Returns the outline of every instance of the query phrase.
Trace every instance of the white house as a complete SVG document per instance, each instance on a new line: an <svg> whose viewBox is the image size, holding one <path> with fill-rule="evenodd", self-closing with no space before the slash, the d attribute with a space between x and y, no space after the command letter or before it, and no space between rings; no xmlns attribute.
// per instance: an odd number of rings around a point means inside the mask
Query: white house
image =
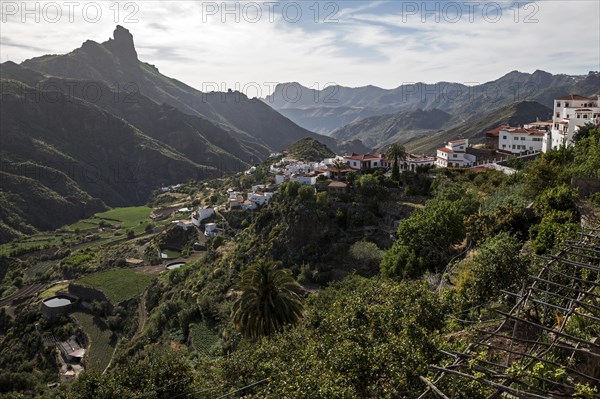
<svg viewBox="0 0 600 399"><path fill-rule="evenodd" d="M349 167L356 170L365 170L383 168L388 168L391 164L385 157L382 153L370 154L363 154L349 153L344 156L344 160Z"/></svg>
<svg viewBox="0 0 600 399"><path fill-rule="evenodd" d="M253 193L249 193L248 196L248 200L257 204L258 205L263 205L269 202L272 197L273 197L274 193L270 192L257 192Z"/></svg>
<svg viewBox="0 0 600 399"><path fill-rule="evenodd" d="M556 149L562 146L571 146L573 142L573 135L580 127L588 123L599 124L600 120L599 96L589 98L578 95L568 95L555 100L554 101L553 123L552 128L544 137L542 150L546 152L552 149Z"/></svg>
<svg viewBox="0 0 600 399"><path fill-rule="evenodd" d="M215 214L215 209L211 206L200 206L196 212L192 213L191 220L192 223L196 226L200 226L200 223L204 220L209 218Z"/></svg>
<svg viewBox="0 0 600 399"><path fill-rule="evenodd" d="M278 174L276 175L275 176L275 184L279 185L280 184L284 183L288 178L286 175L282 174Z"/></svg>
<svg viewBox="0 0 600 399"><path fill-rule="evenodd" d="M476 163L476 156L466 153L468 146L468 139L459 139L457 140L449 141L445 147L437 149L436 165L439 167L469 167Z"/></svg>
<svg viewBox="0 0 600 399"><path fill-rule="evenodd" d="M499 132L498 150L515 154L517 154L528 151L541 151L543 146L543 141L546 131L544 130L528 128L502 128Z"/></svg>
<svg viewBox="0 0 600 399"><path fill-rule="evenodd" d="M209 237L213 237L216 236L217 232L217 227L216 223L207 223L205 226L205 236Z"/></svg>
<svg viewBox="0 0 600 399"><path fill-rule="evenodd" d="M315 185L317 176L314 174L296 174L291 176L290 181L293 181L298 182L302 184L309 185Z"/></svg>
<svg viewBox="0 0 600 399"><path fill-rule="evenodd" d="M253 210L257 209L258 205L254 202L249 200L246 200L241 206L242 209L245 210Z"/></svg>

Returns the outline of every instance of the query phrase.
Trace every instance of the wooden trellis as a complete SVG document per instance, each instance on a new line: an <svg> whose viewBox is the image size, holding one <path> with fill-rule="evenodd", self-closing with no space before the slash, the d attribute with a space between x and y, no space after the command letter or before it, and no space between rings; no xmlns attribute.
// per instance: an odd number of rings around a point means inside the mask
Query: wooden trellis
<svg viewBox="0 0 600 399"><path fill-rule="evenodd" d="M475 381L490 388L488 399L504 397L531 398L561 398L572 397L576 383L587 384L600 389L600 338L577 335L565 328L574 316L600 326L600 228L589 228L582 232L579 240L566 242L562 250L554 255L537 257L543 263L538 274L530 276L519 293L503 292L516 299L515 305L508 311L493 309L502 319L500 325L492 330L475 329L481 337L461 353L442 352L451 358L446 367L430 366L435 375L431 380L421 377L426 389L418 398L453 398L451 384L444 385L444 379L451 377L465 381ZM543 374L533 372L533 368L541 365L550 368L562 368L569 377L559 381L548 379ZM483 351L494 356L488 358L477 355ZM562 362L548 355L560 353ZM519 367L513 367L517 362Z"/></svg>

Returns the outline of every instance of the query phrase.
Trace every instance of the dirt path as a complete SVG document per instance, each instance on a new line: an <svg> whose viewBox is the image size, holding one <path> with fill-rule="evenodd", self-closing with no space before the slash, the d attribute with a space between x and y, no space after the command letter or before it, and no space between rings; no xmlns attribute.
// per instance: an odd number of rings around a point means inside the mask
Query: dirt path
<svg viewBox="0 0 600 399"><path fill-rule="evenodd" d="M137 330L132 339L133 342L137 338L142 332L146 322L147 318L146 300L147 296L147 287L142 294L139 300L138 311L138 326Z"/></svg>
<svg viewBox="0 0 600 399"><path fill-rule="evenodd" d="M22 288L18 291L7 298L3 299L0 303L0 307L4 306L9 305L15 300L31 295L35 294L41 290L46 284L41 283L37 283L32 285L26 286Z"/></svg>

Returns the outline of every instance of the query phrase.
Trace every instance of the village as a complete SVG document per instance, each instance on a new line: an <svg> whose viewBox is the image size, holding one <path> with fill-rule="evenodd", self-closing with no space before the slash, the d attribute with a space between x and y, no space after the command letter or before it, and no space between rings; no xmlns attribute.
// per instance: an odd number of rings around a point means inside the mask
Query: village
<svg viewBox="0 0 600 399"><path fill-rule="evenodd" d="M404 153L398 160L399 172L414 171L420 168L469 168L479 172L489 168L499 170L506 174L513 174L515 170L502 164L510 158L529 158L562 146L572 146L575 133L583 126L589 123L596 124L600 123L600 113L599 98L589 98L578 95L569 95L554 100L554 112L551 120L530 122L521 126L502 125L485 132L485 144L470 145L468 138L459 138L449 141L444 147L438 148L435 157L422 154ZM195 210L184 208L179 212L192 212L189 220L176 220L172 222L185 229L195 226L199 228L203 222L218 213L234 209L252 211L268 203L273 197L278 186L286 182L295 182L317 188L317 182L328 182L324 189L331 194L343 194L348 192L350 188L346 178L350 173L358 175L384 169L387 177L391 176L391 170L394 160L382 152L360 154L350 153L322 159L317 162L308 162L286 153L272 153L269 158L275 161L268 167L275 183L254 185L249 192L243 192L234 187L227 188L227 203L219 206L201 205ZM204 228L205 237L213 237L225 231L214 223L205 223ZM252 167L243 173L250 175L256 171L256 167ZM483 155L480 160L476 154Z"/></svg>

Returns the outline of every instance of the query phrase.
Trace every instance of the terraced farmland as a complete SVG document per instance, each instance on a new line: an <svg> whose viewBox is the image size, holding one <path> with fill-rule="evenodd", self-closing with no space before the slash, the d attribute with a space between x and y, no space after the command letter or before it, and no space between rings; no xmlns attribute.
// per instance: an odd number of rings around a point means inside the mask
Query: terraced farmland
<svg viewBox="0 0 600 399"><path fill-rule="evenodd" d="M101 290L112 302L117 303L133 298L141 294L154 277L138 273L130 269L114 269L89 275L77 280L77 283Z"/></svg>
<svg viewBox="0 0 600 399"><path fill-rule="evenodd" d="M101 221L103 221L109 225L120 225L122 229L133 229L136 234L143 232L146 224L150 221L149 216L152 211L152 208L145 206L141 206L137 207L116 208L105 212L95 214L92 218L81 220L78 222L69 226L68 229L72 231L76 229L85 230L98 228Z"/></svg>
<svg viewBox="0 0 600 399"><path fill-rule="evenodd" d="M90 343L85 356L85 361L88 368L102 372L108 365L114 352L117 342L117 338L113 333L106 325L103 321L88 313L82 312L73 312L72 316L80 326L88 337Z"/></svg>
<svg viewBox="0 0 600 399"><path fill-rule="evenodd" d="M204 322L196 323L190 325L190 334L193 347L201 354L206 356L210 356L219 346L219 338L212 330L208 328Z"/></svg>

